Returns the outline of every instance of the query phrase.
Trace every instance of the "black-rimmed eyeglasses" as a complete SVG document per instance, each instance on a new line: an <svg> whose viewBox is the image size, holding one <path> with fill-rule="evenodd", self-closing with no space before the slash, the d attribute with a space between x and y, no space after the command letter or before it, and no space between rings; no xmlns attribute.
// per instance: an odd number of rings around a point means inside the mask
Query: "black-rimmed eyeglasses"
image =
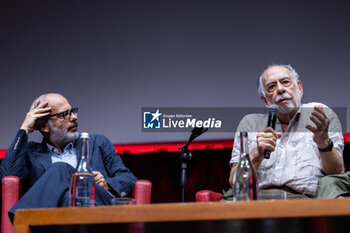
<svg viewBox="0 0 350 233"><path fill-rule="evenodd" d="M78 107L75 107L69 110L64 111L59 113L48 115L45 117L50 118L55 116L65 119L67 119L67 116L69 116L68 120L69 118L70 120L71 116L72 112L75 116L78 116Z"/></svg>

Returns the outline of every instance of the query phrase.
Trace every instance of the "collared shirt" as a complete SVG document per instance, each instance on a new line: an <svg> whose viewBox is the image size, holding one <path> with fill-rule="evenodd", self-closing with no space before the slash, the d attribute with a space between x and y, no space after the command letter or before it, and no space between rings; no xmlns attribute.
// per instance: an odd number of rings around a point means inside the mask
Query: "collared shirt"
<svg viewBox="0 0 350 233"><path fill-rule="evenodd" d="M58 149L54 147L47 143L48 148L51 153L52 163L59 162L65 162L76 168L77 164L77 158L76 151L74 147L72 142L65 147L63 154L59 153ZM112 197L114 197L114 195L107 190L106 190L108 194ZM121 196L123 193L122 191Z"/></svg>
<svg viewBox="0 0 350 233"><path fill-rule="evenodd" d="M330 120L329 131L329 138L334 142L334 147L338 152L341 158L344 145L341 124L336 114L331 109L324 105L319 103L308 103L301 106L290 122L287 129L280 139L277 140L275 151L271 153L270 159L264 159L257 171L259 184L259 188L277 187L276 186L289 188L299 193L315 197L318 181L323 175L321 168L321 160L320 153L316 144L313 140L313 133L305 128L306 124L315 125L309 118L316 105L322 105L326 114ZM257 147L257 141L256 137L259 130L266 128L267 122L267 114L251 114L244 117L239 124L235 137L230 163L238 163L240 154L240 145L239 132L244 131L248 131L248 143L250 155ZM282 132L281 123L277 119L275 131Z"/></svg>
<svg viewBox="0 0 350 233"><path fill-rule="evenodd" d="M47 143L47 146L49 150L51 153L52 163L61 162L65 162L76 168L77 164L77 160L76 151L74 147L72 142L65 147L63 154L59 153L58 149Z"/></svg>

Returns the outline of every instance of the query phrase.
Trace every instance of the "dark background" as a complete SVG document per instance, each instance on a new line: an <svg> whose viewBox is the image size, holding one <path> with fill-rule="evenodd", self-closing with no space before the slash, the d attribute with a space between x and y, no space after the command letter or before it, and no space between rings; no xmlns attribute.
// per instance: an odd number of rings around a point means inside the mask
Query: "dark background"
<svg viewBox="0 0 350 233"><path fill-rule="evenodd" d="M317 101L332 107L349 107L349 91L350 13L350 1L271 1L246 0L238 1L149 0L111 1L82 0L78 1L29 1L1 0L0 5L0 103L1 107L0 134L0 148L7 148L24 118L33 99L40 94L48 92L59 92L66 96L72 105L80 108L80 131L105 134L114 143L150 142L187 140L189 133L141 133L141 107L262 107L256 89L256 77L268 63L291 63L299 73L304 85L304 102ZM232 133L208 133L200 138L213 139L232 138ZM33 134L31 139L40 140L39 134ZM350 121L347 116L347 126Z"/></svg>

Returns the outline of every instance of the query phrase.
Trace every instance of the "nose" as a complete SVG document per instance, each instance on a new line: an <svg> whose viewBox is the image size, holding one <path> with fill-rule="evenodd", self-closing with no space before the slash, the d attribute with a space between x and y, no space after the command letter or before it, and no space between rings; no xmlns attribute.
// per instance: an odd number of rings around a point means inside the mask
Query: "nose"
<svg viewBox="0 0 350 233"><path fill-rule="evenodd" d="M76 121L78 118L79 117L72 112L70 116L70 121Z"/></svg>
<svg viewBox="0 0 350 233"><path fill-rule="evenodd" d="M285 92L285 88L281 83L277 82L277 90L278 94L281 94Z"/></svg>

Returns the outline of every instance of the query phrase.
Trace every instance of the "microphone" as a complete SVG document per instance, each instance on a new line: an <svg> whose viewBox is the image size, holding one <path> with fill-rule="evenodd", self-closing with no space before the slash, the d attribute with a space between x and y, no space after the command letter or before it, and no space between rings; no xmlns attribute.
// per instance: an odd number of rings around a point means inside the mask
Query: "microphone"
<svg viewBox="0 0 350 233"><path fill-rule="evenodd" d="M276 122L278 113L279 111L279 107L276 105L271 105L268 109L268 120L267 127L272 127L270 128L275 129ZM264 153L264 157L265 159L269 159L270 157L270 151L266 150Z"/></svg>
<svg viewBox="0 0 350 233"><path fill-rule="evenodd" d="M193 134L191 134L189 139L185 146L183 147L187 147L194 139L198 137L202 134L208 130L208 128L201 127L197 127L195 128L190 132Z"/></svg>

